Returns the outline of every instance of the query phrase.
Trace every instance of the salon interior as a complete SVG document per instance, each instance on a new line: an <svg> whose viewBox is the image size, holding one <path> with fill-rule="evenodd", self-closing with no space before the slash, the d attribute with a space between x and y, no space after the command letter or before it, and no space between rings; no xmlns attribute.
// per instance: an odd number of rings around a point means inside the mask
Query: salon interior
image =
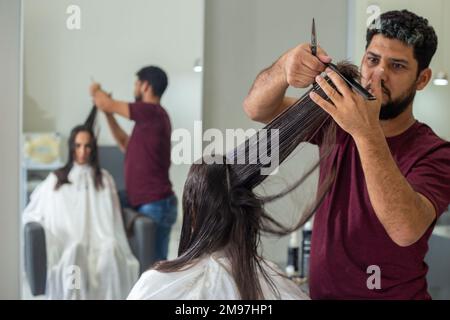
<svg viewBox="0 0 450 320"><path fill-rule="evenodd" d="M282 53L299 44L311 42L311 22L314 17L318 43L334 61L347 60L359 66L365 51L367 23L377 14L391 10L407 9L428 19L439 39L438 49L430 64L433 74L427 87L418 93L414 101L414 117L427 125L442 139L450 141L450 87L448 83L450 46L449 24L450 4L447 0L325 0L321 1L305 0L132 0L128 1L116 0L0 0L0 69L3 75L0 79L0 142L2 153L0 160L0 262L0 299L16 299L35 300L46 299L46 266L52 250L39 231L24 225L23 214L30 202L30 197L50 173L64 166L69 156L67 144L73 126L84 122L94 104L89 89L94 81L113 97L121 101L135 101L133 93L137 71L145 65L157 65L164 69L170 81L161 101L172 124L172 149L179 141L173 139L175 132L189 136L188 148L198 142L205 147L211 140L202 135L209 130L215 130L215 139L225 139L227 129L259 130L265 125L251 120L242 106L257 75L280 57ZM262 234L259 249L263 257L269 259L290 276L295 276L300 287L308 293L311 236L314 232L313 219L297 231L280 237ZM428 291L432 299L450 300L450 207L437 221L429 240L426 258ZM125 155L118 147L103 112L98 112L96 130L100 166L111 174L118 192L125 190L124 166ZM316 194L319 173L317 169L301 186L284 198L268 204L265 209L281 223L292 225ZM139 265L139 275L152 266L152 225L135 212L129 212L123 219L126 239ZM264 187L264 192L271 194L292 183L319 158L319 149L315 145L302 144L301 151L294 152ZM176 221L171 228L167 259L177 258L183 219L181 201L187 176L195 157L195 149L182 161L172 155L169 174L174 194L179 201ZM118 124L129 134L133 131L134 122L116 116ZM299 98L309 89L288 87L287 95ZM128 231L130 221L135 223Z"/></svg>

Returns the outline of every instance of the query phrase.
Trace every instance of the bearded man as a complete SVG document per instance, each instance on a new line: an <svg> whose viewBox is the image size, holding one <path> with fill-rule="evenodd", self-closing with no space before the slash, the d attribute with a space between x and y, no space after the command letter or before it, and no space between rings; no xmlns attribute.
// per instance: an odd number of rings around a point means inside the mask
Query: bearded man
<svg viewBox="0 0 450 320"><path fill-rule="evenodd" d="M332 60L320 47L316 55L312 55L310 44L302 44L288 51L270 67L260 73L244 103L244 108L249 117L260 122L268 122L292 104L296 99L284 96L288 87L304 88L317 81L328 97L328 101L313 93L310 98L328 113L338 125L335 150L320 167L319 181L323 181L334 169L336 174L335 182L315 215L311 246L309 286L312 299L430 299L426 279L428 268L424 260L428 247L428 242L436 221L450 204L450 143L441 139L426 125L416 120L413 115L413 103L416 92L425 88L433 75L429 65L437 47L437 36L427 20L407 10L386 12L380 16L379 22L368 28L366 49L361 65L361 82L377 99L370 102L348 87L340 76L325 66ZM325 70L335 88L320 75ZM321 147L320 134L312 142Z"/></svg>

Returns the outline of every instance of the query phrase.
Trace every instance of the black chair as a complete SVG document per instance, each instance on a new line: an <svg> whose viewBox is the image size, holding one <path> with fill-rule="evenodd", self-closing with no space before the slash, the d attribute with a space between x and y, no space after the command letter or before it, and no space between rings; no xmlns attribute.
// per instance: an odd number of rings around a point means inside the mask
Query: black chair
<svg viewBox="0 0 450 320"><path fill-rule="evenodd" d="M24 230L24 241L25 271L32 295L41 295L45 293L46 282L47 264L46 244L45 239L45 233L43 228L38 222L30 222L25 225Z"/></svg>
<svg viewBox="0 0 450 320"><path fill-rule="evenodd" d="M127 236L130 247L133 253L139 262L140 264L140 274L141 274L151 267L156 261L156 252L155 248L156 238L156 225L152 219L137 212L130 208L124 208L122 213L123 213L124 224L126 227Z"/></svg>
<svg viewBox="0 0 450 320"><path fill-rule="evenodd" d="M24 239L25 271L31 292L35 296L45 294L46 281L47 275L47 254L44 228L38 222L29 222L24 227ZM144 216L129 208L124 208L122 214L128 240L132 252L140 263L140 275L155 262L155 248L156 224L148 217Z"/></svg>

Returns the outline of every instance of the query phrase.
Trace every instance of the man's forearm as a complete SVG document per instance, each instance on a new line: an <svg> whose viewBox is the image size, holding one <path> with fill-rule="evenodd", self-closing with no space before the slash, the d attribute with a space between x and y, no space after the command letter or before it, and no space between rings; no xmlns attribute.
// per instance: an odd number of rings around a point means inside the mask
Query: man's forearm
<svg viewBox="0 0 450 320"><path fill-rule="evenodd" d="M404 176L403 176L393 158L381 128L372 135L355 139L363 169L369 196L371 203L378 218L393 241L401 246L407 246L414 243L422 236L434 219L435 213L431 203L422 196L415 192Z"/></svg>
<svg viewBox="0 0 450 320"><path fill-rule="evenodd" d="M284 57L284 55L270 67L262 71L257 77L249 93L244 102L244 109L251 119L264 122L269 120L277 113L277 109L282 105L284 96L289 85L288 85L284 71L282 66Z"/></svg>
<svg viewBox="0 0 450 320"><path fill-rule="evenodd" d="M95 105L103 111L107 113L116 113L128 119L130 118L129 104L125 102L112 99L107 93L100 89L98 89L92 93L94 100Z"/></svg>
<svg viewBox="0 0 450 320"><path fill-rule="evenodd" d="M115 118L113 114L109 113L105 113L108 124L111 130L112 134L114 138L118 144L120 149L121 149L124 153L126 149L128 144L129 137L127 133L120 127Z"/></svg>
<svg viewBox="0 0 450 320"><path fill-rule="evenodd" d="M285 97L286 90L290 86L297 88L305 88L311 85L315 81L315 77L325 70L327 63L331 62L331 58L326 55L322 48L318 47L318 55L313 55L311 51L311 47L309 43L303 43L289 50L284 54L270 67L259 74L254 83L247 97L244 102L244 110L251 119L266 123L270 121L294 103L298 99Z"/></svg>

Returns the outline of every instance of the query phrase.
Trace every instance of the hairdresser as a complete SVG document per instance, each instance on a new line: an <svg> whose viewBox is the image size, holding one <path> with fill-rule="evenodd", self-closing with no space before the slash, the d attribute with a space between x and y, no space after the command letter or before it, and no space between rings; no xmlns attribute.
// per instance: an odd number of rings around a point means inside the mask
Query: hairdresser
<svg viewBox="0 0 450 320"><path fill-rule="evenodd" d="M114 100L96 83L91 85L90 92L97 107L105 112L110 129L121 150L125 152L125 175L127 202L139 212L151 218L156 223L156 260L166 260L171 229L177 217L177 199L174 194L169 177L171 136L171 123L167 113L160 103L161 98L167 87L168 81L166 73L158 67L151 66L141 69L137 74L137 79L135 83L135 103L128 103ZM114 116L115 114L134 121L135 125L131 135L127 134L119 125Z"/></svg>
<svg viewBox="0 0 450 320"><path fill-rule="evenodd" d="M331 116L338 125L335 150L320 166L319 180L323 181L335 168L336 174L333 186L316 213L312 235L309 287L312 299L431 299L427 289L426 275L428 268L424 261L428 248L427 243L437 220L450 203L450 143L441 139L426 125L416 120L413 115L415 93L424 89L432 77L430 62L437 48L438 38L426 19L406 10L387 12L381 15L379 22L367 30L366 49L360 66L361 82L377 99L368 102L347 86L337 74L325 67L330 58L320 49L317 58L311 54L309 44L302 44L286 53L270 67L259 74L244 103L244 109L251 119L265 123L270 121L295 101L285 95L287 87L306 88L316 80L328 97L328 101L312 93L311 99ZM320 74L324 70L337 89L326 82ZM320 132L313 142L321 146Z"/></svg>

